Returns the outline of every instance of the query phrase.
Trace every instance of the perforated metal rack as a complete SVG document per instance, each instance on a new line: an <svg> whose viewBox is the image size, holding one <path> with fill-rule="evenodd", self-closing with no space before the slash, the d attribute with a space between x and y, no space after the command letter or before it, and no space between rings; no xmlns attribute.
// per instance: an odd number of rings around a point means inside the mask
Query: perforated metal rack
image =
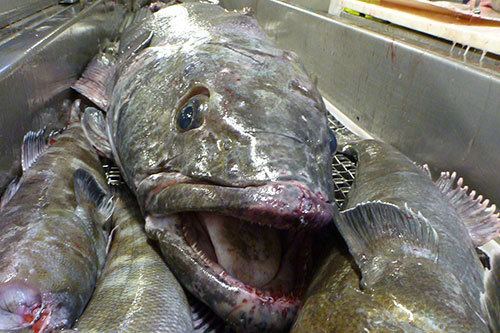
<svg viewBox="0 0 500 333"><path fill-rule="evenodd" d="M356 167L355 163L346 156L340 152L338 152L333 156L332 169L332 175L335 187L335 201L340 208L343 206L347 198L347 195L350 190L355 178ZM331 115L329 115L328 118L330 128L335 132L349 132L346 127Z"/></svg>

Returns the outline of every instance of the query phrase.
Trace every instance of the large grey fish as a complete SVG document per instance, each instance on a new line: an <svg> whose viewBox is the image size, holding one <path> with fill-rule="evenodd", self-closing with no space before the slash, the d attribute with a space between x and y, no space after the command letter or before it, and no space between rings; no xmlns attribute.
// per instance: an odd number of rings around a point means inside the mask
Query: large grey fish
<svg viewBox="0 0 500 333"><path fill-rule="evenodd" d="M183 290L160 256L148 241L144 229L144 221L135 200L128 191L121 189L114 195L117 200L113 216L114 227L112 244L107 257L106 263L90 302L82 315L78 320L75 330L88 333L150 332L193 332L193 326L190 307Z"/></svg>
<svg viewBox="0 0 500 333"><path fill-rule="evenodd" d="M386 144L373 140L364 140L348 145L344 150L354 156L358 163L354 185L348 197L347 211L342 212L343 219L338 219L336 225L348 245L352 258L335 250L322 266L308 292L307 300L294 328L295 332L323 331L328 332L397 331L406 332L488 332L487 318L480 301L483 290L483 268L475 251L475 246L481 245L497 235L500 229L500 222L493 206L489 207L487 202L473 192L469 194L461 179L456 181L456 174L443 173L437 181L433 183L428 169L419 167L398 151Z"/></svg>
<svg viewBox="0 0 500 333"><path fill-rule="evenodd" d="M168 7L146 16L124 33L118 53L118 63L113 64L108 53L92 62L75 88L107 111L107 126L98 111L89 109L86 113L87 132L97 148L104 153L111 153L122 171L125 179L136 195L146 219L146 229L153 238L158 239L167 263L182 284L223 318L239 329L252 330L280 330L290 325L300 304L297 297L307 260L309 230L329 224L334 214L331 169L332 138L327 125L326 110L320 95L294 54L277 48L259 28L255 19L243 13L226 11L218 6L205 3L187 3Z"/></svg>
<svg viewBox="0 0 500 333"><path fill-rule="evenodd" d="M106 228L113 206L111 198L107 192L100 162L96 153L85 137L78 118L73 117L73 121L61 134L51 135L48 143L43 131L29 133L25 136L22 148L23 175L12 184L1 199L0 210L0 330L12 330L30 328L36 332L48 332L59 328L70 327L83 310L90 297L106 254L107 233ZM73 107L74 115L79 108L77 101Z"/></svg>

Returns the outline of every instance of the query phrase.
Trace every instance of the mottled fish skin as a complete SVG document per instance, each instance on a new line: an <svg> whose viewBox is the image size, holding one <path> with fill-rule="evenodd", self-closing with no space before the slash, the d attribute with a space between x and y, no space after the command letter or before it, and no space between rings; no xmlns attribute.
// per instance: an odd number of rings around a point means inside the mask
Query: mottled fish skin
<svg viewBox="0 0 500 333"><path fill-rule="evenodd" d="M309 289L304 307L294 327L294 332L308 332L313 331L336 332L389 331L414 332L488 332L486 317L481 309L480 296L483 290L483 268L477 256L471 239L463 222L455 209L434 184L428 174L391 146L375 140L364 140L347 145L344 151L354 155L358 163L355 182L350 192L346 209L354 208L361 203L379 201L395 205L405 210L405 206L423 215L438 235L437 260L432 261L410 256L394 262L390 272L386 271L381 279L368 290L360 288L361 278L355 262L346 255L334 250L315 278ZM386 239L388 245L392 240Z"/></svg>
<svg viewBox="0 0 500 333"><path fill-rule="evenodd" d="M359 203L378 200L394 204L402 208L407 204L413 211L420 212L429 222L439 235L439 263L450 270L456 278L463 282L463 288L472 309L480 309L480 295L483 290L483 267L478 257L466 227L455 209L434 184L428 174L416 165L407 157L387 144L373 140L367 140L352 144L350 150L354 150L358 161L356 180L349 195L347 208L353 207Z"/></svg>
<svg viewBox="0 0 500 333"><path fill-rule="evenodd" d="M319 92L293 53L279 49L266 37L254 18L239 12L228 12L218 6L205 3L186 3L161 9L128 29L130 35L141 37L153 35L149 44L130 57L121 56L118 62L113 90L107 111L107 129L114 159L119 166L127 183L136 195L147 223L146 230L152 238L158 239L167 263L182 284L237 329L251 331L278 331L289 327L299 305L296 297L275 298L264 294L257 295L256 289L233 280L224 272L214 272L183 239L181 224L176 222L178 212L213 212L282 229L301 226L318 227L331 223L335 210L329 203L333 200L333 185L330 172L331 150L325 107ZM179 129L179 112L191 96L201 96L204 106L199 128L184 131ZM134 49L122 41L121 49ZM132 45L147 45L140 40L134 44L132 39Z"/></svg>
<svg viewBox="0 0 500 333"><path fill-rule="evenodd" d="M265 185L270 181L289 180L299 181L309 187L313 193L320 193L326 198L333 198L333 188L329 167L331 155L328 145L329 140L325 106L318 91L293 53L279 49L265 36L254 18L238 12L228 12L217 6L204 3L188 3L166 7L147 18L135 28L137 35L141 35L140 31L152 31L154 35L149 47L120 64L108 114L108 124L115 157L120 164L128 184L135 190L148 175L162 172L179 173L185 176L217 184L238 187ZM185 96L197 88L206 87L210 96L203 126L195 130L180 132L177 125L176 109Z"/></svg>
<svg viewBox="0 0 500 333"><path fill-rule="evenodd" d="M27 324L33 319L34 331L50 331L57 328L70 327L83 310L90 297L101 267L104 263L106 246L106 232L86 215L77 211L77 204L73 187L75 171L80 168L88 172L104 187L106 183L98 157L84 135L80 123L76 122L71 124L60 134L51 139L48 147L31 167L23 173L20 187L14 196L0 211L0 306L5 306L9 299L16 298L19 303L17 315L23 316ZM2 309L2 318L6 318L13 309ZM9 330L9 323L1 321L6 327L0 327Z"/></svg>
<svg viewBox="0 0 500 333"><path fill-rule="evenodd" d="M149 242L144 231L144 221L137 205L130 193L124 189L119 189L120 193L115 195L118 199L113 216L113 221L115 226L112 243L103 272L99 279L91 300L75 327L75 331L90 333L151 332L193 332L193 326L190 308L183 290L156 250Z"/></svg>
<svg viewBox="0 0 500 333"><path fill-rule="evenodd" d="M444 269L424 262L404 263L397 274L388 276L371 290L361 290L359 272L356 264L346 249L333 248L315 275L308 289L305 302L292 329L292 332L322 332L326 333L339 332L433 332L488 332L484 325L472 320L467 306L461 302L460 291L461 282ZM414 277L419 277L417 282Z"/></svg>

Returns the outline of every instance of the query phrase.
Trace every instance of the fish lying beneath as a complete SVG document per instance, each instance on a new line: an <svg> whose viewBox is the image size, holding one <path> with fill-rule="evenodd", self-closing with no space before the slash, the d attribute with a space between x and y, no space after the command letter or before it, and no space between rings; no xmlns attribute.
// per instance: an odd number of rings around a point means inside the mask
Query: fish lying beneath
<svg viewBox="0 0 500 333"><path fill-rule="evenodd" d="M113 196L117 199L113 217L114 224L112 245L107 257L106 263L90 302L75 326L75 330L88 333L148 332L193 332L193 326L190 307L183 290L158 253L148 242L144 229L144 221L135 200L129 192L124 189L118 189L118 193Z"/></svg>
<svg viewBox="0 0 500 333"><path fill-rule="evenodd" d="M126 30L120 43L117 61L111 61L108 53L94 60L74 87L108 113L106 123L98 109L88 109L85 116L87 134L99 151L113 158L120 168L127 183L137 197L146 221L146 232L158 241L169 267L187 289L237 329L250 331L283 330L290 325L300 304L296 295L300 293L304 271L308 268L310 231L331 223L334 214L331 158L335 143L327 125L326 110L319 92L294 55L275 46L259 28L255 19L243 13L225 11L221 7L206 3L187 3L167 7L147 15Z"/></svg>
<svg viewBox="0 0 500 333"><path fill-rule="evenodd" d="M113 208L113 202L106 189L104 177L98 156L85 137L78 118L79 101L73 105L71 123L61 133L50 135L48 142L43 131L29 133L25 136L22 148L22 176L11 184L0 201L0 330L13 331L26 328L36 332L50 332L56 329L70 327L83 310L90 297L106 255L107 227Z"/></svg>
<svg viewBox="0 0 500 333"><path fill-rule="evenodd" d="M500 222L494 206L488 207L488 202L482 202L482 197L475 198L475 192L467 195L467 188L462 186L462 180L455 181L455 176L444 172L437 181L433 182L427 169L419 167L398 151L386 144L372 140L364 140L348 145L343 151L354 156L358 163L354 185L349 194L346 210L341 213L342 217L336 220L337 227L348 246L351 256L335 249L321 266L307 292L305 303L292 331L297 332L361 332L365 331L440 332L488 332L487 317L483 311L480 299L483 292L483 268L474 249L499 234Z"/></svg>

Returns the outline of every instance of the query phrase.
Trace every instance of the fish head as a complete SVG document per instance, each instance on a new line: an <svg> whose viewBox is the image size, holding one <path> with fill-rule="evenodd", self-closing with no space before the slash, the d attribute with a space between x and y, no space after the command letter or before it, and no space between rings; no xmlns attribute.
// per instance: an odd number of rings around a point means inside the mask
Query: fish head
<svg viewBox="0 0 500 333"><path fill-rule="evenodd" d="M0 330L14 331L15 330L29 329L36 333L50 332L64 328L68 328L75 319L74 310L75 306L64 293L58 294L46 293L42 293L38 287L23 281L13 280L0 284Z"/></svg>
<svg viewBox="0 0 500 333"><path fill-rule="evenodd" d="M210 41L194 52L172 52L169 45L153 45L142 53L138 74L128 74L135 83L126 82L118 85L118 94L127 98L112 104L123 115L111 116L111 137L115 138L115 151L129 184L134 188L147 222L147 230L152 238L157 238L169 265L184 286L218 313L241 330L280 330L290 325L300 304L298 299L309 258L309 245L313 232L330 223L336 213L331 175L332 139L327 123L326 110L319 93L293 54L271 47L242 47L238 42ZM161 60L164 52L171 52L168 63Z"/></svg>

